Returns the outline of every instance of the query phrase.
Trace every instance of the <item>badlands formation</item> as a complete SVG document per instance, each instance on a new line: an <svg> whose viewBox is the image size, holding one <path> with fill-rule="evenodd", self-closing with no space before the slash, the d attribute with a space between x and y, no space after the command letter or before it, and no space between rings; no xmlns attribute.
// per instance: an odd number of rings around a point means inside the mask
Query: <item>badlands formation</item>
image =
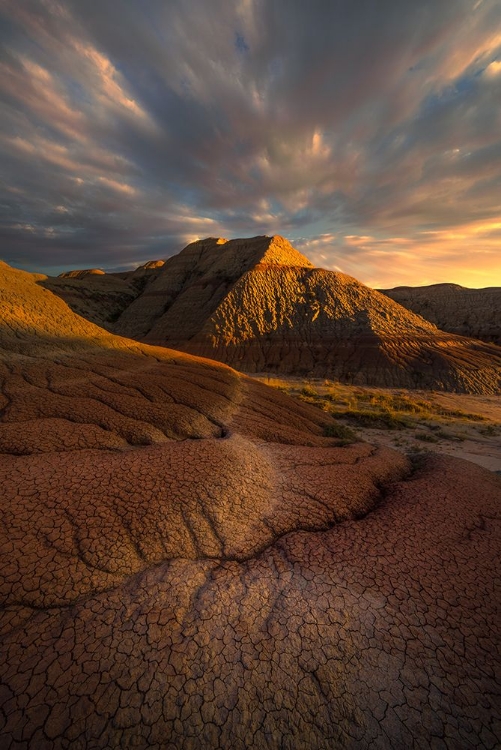
<svg viewBox="0 0 501 750"><path fill-rule="evenodd" d="M0 482L2 489L0 651L0 747L15 750L147 748L151 750L281 749L494 748L501 742L499 616L501 481L493 473L460 460L430 455L413 463L401 453L363 443L341 446L325 436L328 416L308 405L297 403L221 364L112 335L77 315L42 283L45 279L0 265Z"/></svg>
<svg viewBox="0 0 501 750"><path fill-rule="evenodd" d="M469 289L455 284L443 283L421 287L399 287L381 291L386 295L408 309L426 318L443 330L501 345L501 288L495 287L480 289Z"/></svg>
<svg viewBox="0 0 501 750"><path fill-rule="evenodd" d="M501 389L501 349L493 345L438 330L435 325L407 310L384 295L343 274L316 268L281 236L239 240L207 239L192 243L176 256L167 260L157 276L122 313L114 327L116 333L152 344L165 346L224 362L244 372L269 372L331 378L354 384L390 387L420 388L473 393L498 394Z"/></svg>
<svg viewBox="0 0 501 750"><path fill-rule="evenodd" d="M72 310L79 315L104 328L109 329L126 307L132 303L148 282L154 279L163 265L163 261L151 261L133 271L120 273L106 273L99 269L76 270L63 273L57 278L49 277L40 277L40 284L62 298Z"/></svg>

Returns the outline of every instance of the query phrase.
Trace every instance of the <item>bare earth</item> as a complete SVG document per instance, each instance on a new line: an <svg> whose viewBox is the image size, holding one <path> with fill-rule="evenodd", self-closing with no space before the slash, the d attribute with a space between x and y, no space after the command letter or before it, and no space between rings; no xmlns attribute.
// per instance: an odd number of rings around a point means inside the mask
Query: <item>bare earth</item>
<svg viewBox="0 0 501 750"><path fill-rule="evenodd" d="M493 471L501 472L501 440L499 436L493 437L480 437L474 429L468 427L461 430L464 436L460 442L453 440L441 439L434 445L426 448L427 451L445 454L470 461ZM366 428L359 428L360 435L370 443L377 445L383 445L394 448L403 452L411 452L423 450L423 443L418 440L412 430L404 428L401 435L396 436L389 434L386 430Z"/></svg>
<svg viewBox="0 0 501 750"><path fill-rule="evenodd" d="M113 336L74 314L62 300L36 283L40 278L0 265L0 745L1 750L263 750L369 750L497 748L501 744L500 623L501 478L477 465L434 453L411 460L397 450L360 441L346 446L326 434L338 426L333 417L218 363Z"/></svg>

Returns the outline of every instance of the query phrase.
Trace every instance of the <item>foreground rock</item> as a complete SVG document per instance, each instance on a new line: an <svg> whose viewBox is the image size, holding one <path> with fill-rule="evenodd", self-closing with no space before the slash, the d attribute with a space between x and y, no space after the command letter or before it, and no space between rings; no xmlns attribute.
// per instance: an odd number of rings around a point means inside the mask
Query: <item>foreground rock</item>
<svg viewBox="0 0 501 750"><path fill-rule="evenodd" d="M444 283L421 287L400 287L380 291L408 309L422 316L446 331L501 345L501 288L470 289L454 284Z"/></svg>
<svg viewBox="0 0 501 750"><path fill-rule="evenodd" d="M257 237L247 240L208 239L193 243L167 261L158 276L121 315L114 328L118 333L157 345L163 345L198 355L217 359L246 372L271 372L334 378L349 383L412 388L416 387L475 393L498 393L501 389L501 348L440 331L434 325L346 275L316 268L281 237Z"/></svg>
<svg viewBox="0 0 501 750"><path fill-rule="evenodd" d="M501 483L493 474L458 460L430 457L413 467L402 454L360 443L342 448L323 436L326 415L307 405L300 405L222 365L115 337L73 314L62 301L36 284L37 278L2 266L0 276L1 352L0 481L2 485L0 652L0 746L7 748L310 748L495 747L499 741L499 636L498 601Z"/></svg>

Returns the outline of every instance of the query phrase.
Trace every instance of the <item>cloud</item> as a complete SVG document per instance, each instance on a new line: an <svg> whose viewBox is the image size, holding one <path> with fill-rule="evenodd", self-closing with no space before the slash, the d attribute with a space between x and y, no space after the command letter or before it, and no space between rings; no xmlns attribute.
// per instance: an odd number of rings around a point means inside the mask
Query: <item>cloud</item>
<svg viewBox="0 0 501 750"><path fill-rule="evenodd" d="M499 267L499 249L501 241L501 215L499 220L485 223L475 222L441 230L417 232L410 237L336 235L328 234L305 238L300 236L294 244L318 266L332 270L344 272L361 280L375 288L390 288L403 285L414 286L453 281L464 286L484 287L497 285L493 270ZM465 264L464 259L470 257L471 249L476 244L474 263Z"/></svg>
<svg viewBox="0 0 501 750"><path fill-rule="evenodd" d="M489 249L493 235L464 228L496 223L500 212L501 162L501 42L498 0L397 0L342 2L287 0L204 3L200 0L148 0L143 3L102 0L90 12L84 0L5 0L0 11L2 51L0 55L0 151L3 191L0 195L0 228L7 262L38 270L89 265L121 267L178 251L187 238L219 233L227 237L279 232L316 251L320 237L336 238L334 244L322 241L322 265L340 266L367 282L380 279L386 258L388 273L415 280L462 280L473 267L470 284L479 285L479 271L488 255L493 283L501 283L501 267Z"/></svg>

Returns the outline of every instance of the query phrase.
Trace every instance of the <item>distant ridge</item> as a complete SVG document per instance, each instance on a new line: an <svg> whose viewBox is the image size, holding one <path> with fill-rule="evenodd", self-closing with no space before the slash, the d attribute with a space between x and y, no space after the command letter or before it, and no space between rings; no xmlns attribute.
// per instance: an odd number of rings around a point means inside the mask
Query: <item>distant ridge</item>
<svg viewBox="0 0 501 750"><path fill-rule="evenodd" d="M379 290L408 309L426 318L443 330L501 345L501 287L489 287L481 289L473 289L450 283L442 283L418 287L402 286L391 289Z"/></svg>
<svg viewBox="0 0 501 750"><path fill-rule="evenodd" d="M316 268L283 237L260 237L230 240L210 238L192 243L165 263L158 275L124 311L113 328L119 334L157 345L162 345L225 362L238 369L250 372L264 371L338 378L346 382L381 386L430 388L475 393L498 393L501 386L501 350L497 347L440 331L435 325L347 275Z"/></svg>
<svg viewBox="0 0 501 750"><path fill-rule="evenodd" d="M58 278L65 279L80 279L84 278L88 276L96 276L105 275L105 272L101 269L94 268L92 269L85 269L68 271L63 273L59 274Z"/></svg>

